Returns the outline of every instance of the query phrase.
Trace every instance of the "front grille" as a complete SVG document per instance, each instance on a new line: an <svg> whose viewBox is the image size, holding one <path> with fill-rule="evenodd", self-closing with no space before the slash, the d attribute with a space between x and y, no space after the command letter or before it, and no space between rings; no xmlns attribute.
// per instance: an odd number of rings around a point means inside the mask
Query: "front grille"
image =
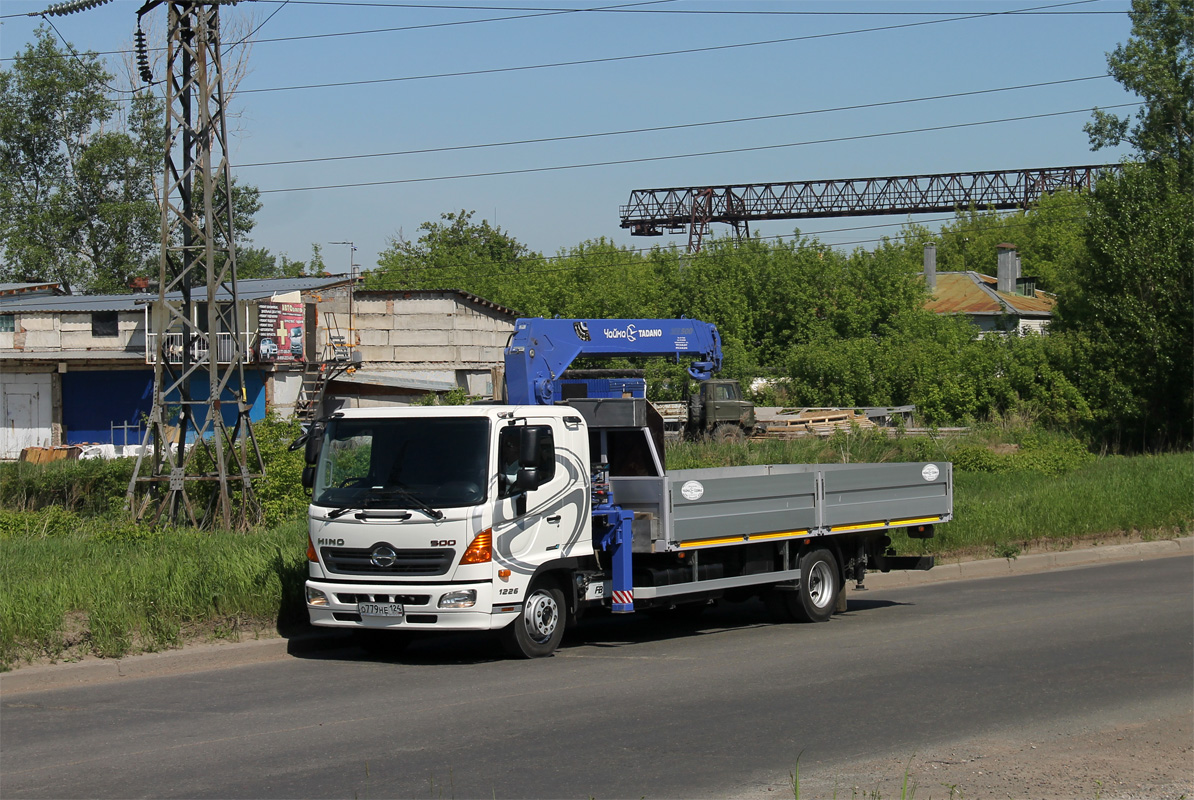
<svg viewBox="0 0 1194 800"><path fill-rule="evenodd" d="M351 593L339 593L335 596L341 604L355 604L361 602L390 603L401 603L405 606L427 606L430 601L430 595L357 594Z"/></svg>
<svg viewBox="0 0 1194 800"><path fill-rule="evenodd" d="M327 547L321 548L321 555L324 563L331 572L342 574L371 575L408 575L432 576L446 574L451 566L455 551L451 549L402 549L392 548L396 555L395 563L386 567L380 567L373 564L370 558L376 546L368 548L337 548Z"/></svg>

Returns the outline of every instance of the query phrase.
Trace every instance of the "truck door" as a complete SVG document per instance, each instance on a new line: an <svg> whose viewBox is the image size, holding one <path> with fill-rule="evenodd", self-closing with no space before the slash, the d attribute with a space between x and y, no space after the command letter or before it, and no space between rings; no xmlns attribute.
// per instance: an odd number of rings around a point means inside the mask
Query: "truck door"
<svg viewBox="0 0 1194 800"><path fill-rule="evenodd" d="M535 489L521 490L514 486L519 466L519 440L521 424L503 426L498 432L497 453L498 488L493 528L495 557L503 566L530 575L539 564L571 554L578 543L587 545L589 483L587 468L580 459L584 457L572 445L580 436L569 431L560 419L528 419L525 424L549 429L553 453L552 465L544 483Z"/></svg>

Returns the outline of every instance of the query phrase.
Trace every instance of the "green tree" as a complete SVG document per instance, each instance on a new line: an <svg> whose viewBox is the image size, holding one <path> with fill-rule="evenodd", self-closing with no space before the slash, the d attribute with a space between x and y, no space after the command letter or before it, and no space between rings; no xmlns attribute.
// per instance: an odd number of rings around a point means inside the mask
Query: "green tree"
<svg viewBox="0 0 1194 800"><path fill-rule="evenodd" d="M1073 376L1093 403L1098 434L1110 443L1134 450L1171 446L1190 446L1194 419L1194 198L1185 185L1176 158L1126 166L1123 175L1102 179L1093 193L1087 231L1090 263L1078 276L1075 292L1061 298L1056 328L1078 337L1085 345L1075 357Z"/></svg>
<svg viewBox="0 0 1194 800"><path fill-rule="evenodd" d="M54 280L69 290L99 285L105 288L124 285L130 275L142 271L153 246L157 218L151 185L162 145L161 108L154 99L144 94L133 97L126 131L111 128L117 104L105 94L112 77L93 52L75 58L58 47L47 28L41 27L27 49L16 57L10 69L0 70L0 245L5 259L0 274L10 280Z"/></svg>
<svg viewBox="0 0 1194 800"><path fill-rule="evenodd" d="M541 266L537 255L511 236L484 220L478 224L471 221L475 212L462 210L458 213L443 213L439 222L425 222L419 226L420 237L413 243L400 236L391 239L390 247L379 255L379 268L368 275L367 286L372 289L466 289L496 301L505 281L511 280L518 284L524 274Z"/></svg>
<svg viewBox="0 0 1194 800"><path fill-rule="evenodd" d="M1194 180L1194 6L1189 0L1133 0L1130 15L1132 26L1130 39L1107 55L1108 70L1125 89L1143 98L1144 102L1134 119L1114 115L1096 109L1093 120L1085 126L1094 150L1128 142L1145 159L1176 160L1180 166L1179 175L1188 190Z"/></svg>

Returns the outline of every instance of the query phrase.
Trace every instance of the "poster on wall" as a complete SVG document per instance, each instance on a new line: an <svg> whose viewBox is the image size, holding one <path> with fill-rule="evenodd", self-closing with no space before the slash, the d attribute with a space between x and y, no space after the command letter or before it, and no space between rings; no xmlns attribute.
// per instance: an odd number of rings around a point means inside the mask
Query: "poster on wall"
<svg viewBox="0 0 1194 800"><path fill-rule="evenodd" d="M257 353L259 361L282 362L300 362L304 360L303 343L304 308L302 303L260 302L258 306L258 336Z"/></svg>

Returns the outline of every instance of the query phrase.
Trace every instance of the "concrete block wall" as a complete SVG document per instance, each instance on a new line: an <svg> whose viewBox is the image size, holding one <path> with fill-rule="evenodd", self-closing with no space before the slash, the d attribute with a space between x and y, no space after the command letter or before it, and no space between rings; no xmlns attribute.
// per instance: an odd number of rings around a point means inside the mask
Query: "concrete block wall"
<svg viewBox="0 0 1194 800"><path fill-rule="evenodd" d="M16 331L0 335L0 348L19 349L34 351L75 350L104 350L121 351L131 349L143 348L145 343L145 322L143 312L123 312L118 315L118 335L111 337L96 337L92 335L92 317L90 312L44 312L40 313L21 313L16 315L15 324Z"/></svg>
<svg viewBox="0 0 1194 800"><path fill-rule="evenodd" d="M501 311L475 306L464 296L451 292L393 292L392 294L357 297L354 302L355 331L365 368L434 369L448 368L485 370L502 361L502 353L513 328L513 318ZM348 326L348 297L325 297L318 304L320 326L326 325L326 312L334 313L343 330Z"/></svg>

